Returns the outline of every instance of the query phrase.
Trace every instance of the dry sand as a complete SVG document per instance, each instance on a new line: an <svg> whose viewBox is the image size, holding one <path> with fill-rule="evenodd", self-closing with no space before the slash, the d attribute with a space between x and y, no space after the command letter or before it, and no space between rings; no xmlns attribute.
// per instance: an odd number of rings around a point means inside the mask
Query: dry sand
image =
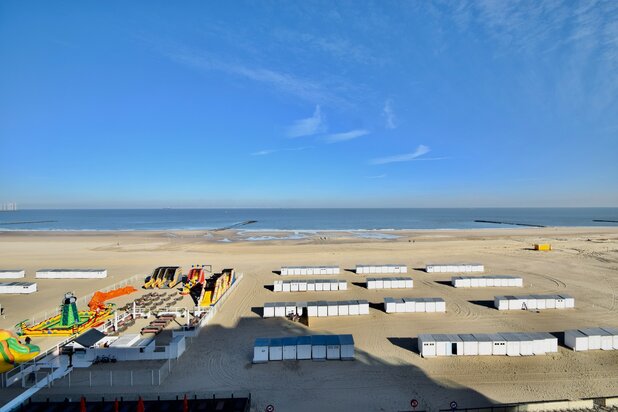
<svg viewBox="0 0 618 412"><path fill-rule="evenodd" d="M187 268L196 263L212 264L215 271L229 266L246 275L212 322L190 346L162 387L134 387L140 392L251 391L257 411L272 403L278 411L350 410L407 410L411 397L420 400L419 410L446 408L453 399L462 407L512 402L618 395L618 351L576 353L561 347L559 353L546 356L514 358L500 357L463 357L423 359L415 351L414 338L420 333L463 333L517 331L556 331L593 326L618 326L618 228L547 228L535 229L388 232L402 236L394 240L366 240L344 232L312 234L307 240L223 243L218 240L239 238L232 232L204 236L201 232L95 233L0 233L0 268L26 268L28 280L33 280L35 271L43 267L65 267L108 268L108 280L40 280L38 292L31 296L0 296L0 302L6 311L0 327L7 328L35 313L56 307L65 291L71 290L81 296L135 274L148 274L154 266L178 264ZM525 288L456 289L448 285L450 274L429 274L419 270L410 270L416 286L410 290L367 290L362 284L365 277L346 271L335 277L349 281L348 291L328 292L274 293L265 287L282 278L272 272L284 265L338 264L342 269L354 268L357 263L405 263L411 268L423 268L427 262L471 261L485 263L486 274L514 274L523 276ZM364 299L380 304L384 297L408 297L443 297L447 303L447 314L387 314L373 307L368 316L312 319L309 328L283 319L261 319L261 306L268 301L292 301ZM357 360L352 362L275 362L251 365L254 338L317 333L352 333L356 342ZM489 307L494 294L567 293L576 297L576 309L538 312L501 312ZM536 252L528 249L536 242L552 242L553 252ZM117 389L98 387L91 392L112 393ZM37 339L34 343L49 346L53 341Z"/></svg>

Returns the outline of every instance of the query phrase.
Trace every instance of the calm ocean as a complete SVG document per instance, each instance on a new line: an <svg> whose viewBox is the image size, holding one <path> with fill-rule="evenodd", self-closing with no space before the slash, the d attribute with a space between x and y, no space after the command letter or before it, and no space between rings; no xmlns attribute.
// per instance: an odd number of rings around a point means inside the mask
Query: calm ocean
<svg viewBox="0 0 618 412"><path fill-rule="evenodd" d="M257 221L237 228L249 230L345 230L432 229L502 228L520 226L477 222L474 220L485 220L548 226L618 226L618 223L608 223L594 222L595 219L618 221L618 208L468 208L434 209L411 208L407 209L127 209L49 210L21 210L14 212L0 212L0 230L149 230L212 229L228 227L249 221Z"/></svg>

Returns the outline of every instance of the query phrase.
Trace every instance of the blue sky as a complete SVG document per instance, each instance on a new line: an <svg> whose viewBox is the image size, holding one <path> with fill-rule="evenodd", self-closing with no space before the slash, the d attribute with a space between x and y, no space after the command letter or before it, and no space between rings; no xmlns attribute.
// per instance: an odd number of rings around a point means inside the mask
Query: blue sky
<svg viewBox="0 0 618 412"><path fill-rule="evenodd" d="M56 2L4 1L0 3L0 201L16 201L23 207L343 207L618 206L618 1L573 1L345 2Z"/></svg>

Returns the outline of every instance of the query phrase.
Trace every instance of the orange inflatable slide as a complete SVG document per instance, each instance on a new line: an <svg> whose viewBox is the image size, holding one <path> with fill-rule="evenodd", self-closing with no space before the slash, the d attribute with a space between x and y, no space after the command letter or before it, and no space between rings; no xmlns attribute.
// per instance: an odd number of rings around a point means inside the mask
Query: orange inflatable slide
<svg viewBox="0 0 618 412"><path fill-rule="evenodd" d="M95 311L98 309L102 310L105 309L105 302L110 299L129 294L137 291L134 287L130 286L120 288L107 292L103 292L97 291L93 296L88 305L91 311Z"/></svg>

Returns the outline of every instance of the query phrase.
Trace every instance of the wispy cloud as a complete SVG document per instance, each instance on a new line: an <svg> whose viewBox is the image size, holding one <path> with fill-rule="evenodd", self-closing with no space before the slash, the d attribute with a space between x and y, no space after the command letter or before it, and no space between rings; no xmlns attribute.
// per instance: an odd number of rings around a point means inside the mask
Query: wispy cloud
<svg viewBox="0 0 618 412"><path fill-rule="evenodd" d="M298 151L304 150L312 148L312 146L303 146L301 147L288 148L278 149L266 149L251 153L251 156L264 156L279 152L283 152Z"/></svg>
<svg viewBox="0 0 618 412"><path fill-rule="evenodd" d="M346 141L354 139L370 134L369 130L361 129L357 129L346 132L331 134L325 137L325 141L328 143L334 143Z"/></svg>
<svg viewBox="0 0 618 412"><path fill-rule="evenodd" d="M148 44L156 51L173 62L196 69L208 71L217 71L251 80L265 84L273 90L288 94L309 102L325 103L347 107L351 105L350 101L337 94L332 90L345 90L348 85L333 77L317 80L300 77L288 72L265 67L258 67L254 64L249 65L229 60L199 48L189 47L175 42L143 35L137 37L142 41Z"/></svg>
<svg viewBox="0 0 618 412"><path fill-rule="evenodd" d="M315 135L315 134L323 132L325 128L324 120L321 111L320 106L316 105L314 112L312 116L308 118L298 120L291 126L287 128L286 135L291 138Z"/></svg>
<svg viewBox="0 0 618 412"><path fill-rule="evenodd" d="M618 9L618 1L563 2L559 1L520 1L462 0L445 9L439 8L440 16L449 16L456 26L468 35L479 36L481 41L496 43L495 54L497 58L506 57L510 60L517 56L527 58L534 63L556 59L560 62L560 69L556 71L552 81L542 80L542 86L555 88L549 93L555 93L560 103L569 108L578 110L582 101L594 111L615 107L615 97L618 92ZM523 85L538 84L533 74L538 70L521 67ZM428 2L430 8L439 9Z"/></svg>
<svg viewBox="0 0 618 412"><path fill-rule="evenodd" d="M385 119L385 127L388 129L394 129L397 127L396 118L393 108L393 103L392 99L388 99L385 103L383 109L382 114Z"/></svg>
<svg viewBox="0 0 618 412"><path fill-rule="evenodd" d="M274 39L278 40L281 46L305 55L309 52L316 52L330 56L343 61L365 64L382 63L381 59L376 56L376 51L368 49L359 43L334 34L328 35L322 33L318 35L308 32L302 32L278 28L273 33Z"/></svg>
<svg viewBox="0 0 618 412"><path fill-rule="evenodd" d="M379 179L384 178L388 175L386 174L381 174L379 175L367 176L368 179Z"/></svg>
<svg viewBox="0 0 618 412"><path fill-rule="evenodd" d="M424 145L419 145L415 151L410 153L407 153L385 157L377 158L370 160L370 164L377 165L381 164L385 164L397 162L403 162L416 160L420 157L430 152L430 148Z"/></svg>

